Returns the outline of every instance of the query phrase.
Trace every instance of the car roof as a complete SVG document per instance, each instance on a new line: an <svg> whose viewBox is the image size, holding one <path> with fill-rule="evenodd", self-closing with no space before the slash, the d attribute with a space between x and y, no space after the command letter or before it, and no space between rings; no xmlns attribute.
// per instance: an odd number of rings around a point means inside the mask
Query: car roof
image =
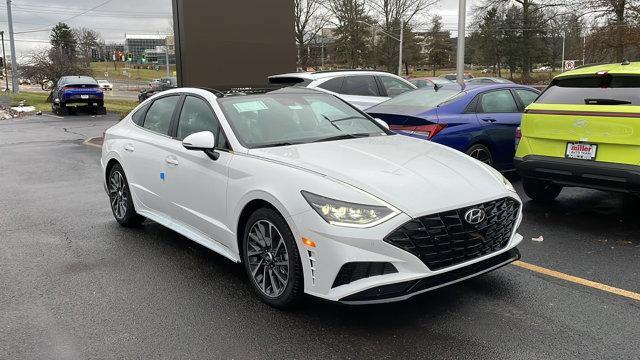
<svg viewBox="0 0 640 360"><path fill-rule="evenodd" d="M383 75L401 78L397 76L397 75L382 71L368 70L332 70L328 71L306 72L285 73L269 76L269 78L290 77L295 77L305 79L313 80L326 78L333 77L337 75L347 76L356 75Z"/></svg>
<svg viewBox="0 0 640 360"><path fill-rule="evenodd" d="M555 77L557 79L568 77L576 76L595 75L599 72L605 72L609 74L613 74L640 75L640 62L626 62L621 63L615 63L603 64L589 65L565 72Z"/></svg>

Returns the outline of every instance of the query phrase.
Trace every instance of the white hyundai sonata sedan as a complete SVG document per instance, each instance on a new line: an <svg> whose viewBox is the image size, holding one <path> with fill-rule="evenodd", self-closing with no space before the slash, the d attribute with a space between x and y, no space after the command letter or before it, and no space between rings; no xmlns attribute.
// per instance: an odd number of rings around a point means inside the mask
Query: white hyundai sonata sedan
<svg viewBox="0 0 640 360"><path fill-rule="evenodd" d="M115 219L123 226L135 226L149 218L236 262L243 263L254 290L264 302L277 307L291 306L305 293L325 299L354 304L396 301L494 270L521 257L516 247L523 238L515 232L521 221L521 202L510 183L497 171L457 151L440 145L392 133L382 121L373 119L335 96L309 89L291 88L262 94L219 97L204 89L179 88L154 96L138 106L130 115L106 131L101 158L105 185Z"/></svg>

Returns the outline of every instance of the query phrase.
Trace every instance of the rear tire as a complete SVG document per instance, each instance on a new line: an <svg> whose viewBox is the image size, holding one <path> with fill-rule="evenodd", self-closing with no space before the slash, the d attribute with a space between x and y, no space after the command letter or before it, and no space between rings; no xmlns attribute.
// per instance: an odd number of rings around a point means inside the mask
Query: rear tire
<svg viewBox="0 0 640 360"><path fill-rule="evenodd" d="M136 213L131 194L125 174L120 164L115 164L110 170L107 179L107 189L109 196L110 203L113 215L120 225L126 227L132 227L140 225L145 219L144 217Z"/></svg>
<svg viewBox="0 0 640 360"><path fill-rule="evenodd" d="M303 272L299 252L292 233L283 217L276 211L270 208L262 208L255 211L249 218L245 227L243 241L241 250L246 271L254 291L261 300L271 306L282 309L294 306L302 298L304 285Z"/></svg>
<svg viewBox="0 0 640 360"><path fill-rule="evenodd" d="M524 191L527 196L533 200L539 202L550 202L556 199L559 195L563 188L561 185L558 185L548 181L530 178L523 178L522 181Z"/></svg>
<svg viewBox="0 0 640 360"><path fill-rule="evenodd" d="M493 166L493 157L491 152L489 148L482 144L473 144L466 152L466 154L490 166Z"/></svg>

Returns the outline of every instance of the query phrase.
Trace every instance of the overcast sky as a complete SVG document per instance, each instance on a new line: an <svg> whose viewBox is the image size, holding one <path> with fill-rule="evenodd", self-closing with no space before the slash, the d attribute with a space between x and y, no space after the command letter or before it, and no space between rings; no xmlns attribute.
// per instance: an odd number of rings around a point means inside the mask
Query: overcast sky
<svg viewBox="0 0 640 360"><path fill-rule="evenodd" d="M170 29L171 13L171 0L38 0L13 0L12 5L16 46L16 51L19 57L26 55L34 49L47 46L50 28L57 23L62 21L73 27L83 26L99 31L106 42L123 42L125 33L136 34L146 34L167 33ZM455 29L457 25L457 0L441 0L440 4L435 7L422 17L426 19L435 13L442 16L445 29ZM6 4L3 0L0 4L0 30L4 30L8 35ZM467 0L468 7L471 7L475 0ZM218 1L234 1L232 0L214 0ZM456 35L454 30L452 35ZM7 53L9 48L7 43Z"/></svg>

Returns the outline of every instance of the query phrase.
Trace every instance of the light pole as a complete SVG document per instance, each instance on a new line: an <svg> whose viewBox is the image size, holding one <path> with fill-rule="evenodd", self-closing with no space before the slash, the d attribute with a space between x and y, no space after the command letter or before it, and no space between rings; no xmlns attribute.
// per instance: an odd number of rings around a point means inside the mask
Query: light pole
<svg viewBox="0 0 640 360"><path fill-rule="evenodd" d="M3 63L2 70L4 73L5 80L6 86L5 91L9 91L8 76L8 72L4 71L6 70L6 57L4 39L4 31L0 31L0 35L2 43Z"/></svg>
<svg viewBox="0 0 640 360"><path fill-rule="evenodd" d="M400 23L400 37L398 38L391 34L381 29L377 29L379 31L383 33L389 37L395 40L399 41L399 56L398 63L399 61L398 72L398 76L401 76L402 72L402 60L403 54L402 56L403 40L403 21L401 18ZM376 30L376 26L368 23L367 22L358 20L357 22L360 23L364 24L373 28Z"/></svg>
<svg viewBox="0 0 640 360"><path fill-rule="evenodd" d="M567 32L563 31L562 44L562 72L566 71L565 70L565 49L566 33Z"/></svg>
<svg viewBox="0 0 640 360"><path fill-rule="evenodd" d="M17 60L15 48L14 34L12 17L11 8L11 0L7 0L7 13L10 41L10 48L12 57L11 61L12 75L12 91L15 93L19 93L19 88L18 79L16 75L17 73Z"/></svg>
<svg viewBox="0 0 640 360"><path fill-rule="evenodd" d="M457 51L456 76L456 81L463 86L464 82L464 65L465 43L465 32L466 10L466 0L459 0L459 9L458 28Z"/></svg>

